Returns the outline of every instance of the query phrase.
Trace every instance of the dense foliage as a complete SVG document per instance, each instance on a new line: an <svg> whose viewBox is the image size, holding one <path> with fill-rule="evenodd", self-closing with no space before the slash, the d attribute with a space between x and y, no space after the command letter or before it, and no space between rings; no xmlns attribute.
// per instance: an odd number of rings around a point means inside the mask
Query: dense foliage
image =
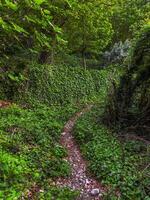
<svg viewBox="0 0 150 200"><path fill-rule="evenodd" d="M35 63L30 66L27 73L24 73L25 81L24 79L21 83L14 80L5 79L5 83L2 81L0 81L0 85L3 89L2 90L4 96L9 99L24 103L25 100L27 104L31 104L38 101L50 105L55 104L64 105L68 103L75 103L75 102L79 103L86 102L99 101L98 98L101 95L106 91L110 84L109 80L107 80L107 77L110 76L116 77L118 73L118 69L111 67L106 71L106 70L97 71L99 70L85 70L78 67L73 67L75 68L64 66L54 67L50 65L39 65Z"/></svg>
<svg viewBox="0 0 150 200"><path fill-rule="evenodd" d="M2 58L0 62L2 67L4 65L13 70L17 67L18 69L26 67L26 62L35 59L42 63L49 62L53 63L58 52L66 53L80 55L83 59L83 65L86 66L85 58L88 56L94 56L99 55L104 48L111 43L112 36L116 40L123 40L133 37L133 32L141 27L149 21L149 12L150 5L148 1L140 1L142 0L134 1L124 0L118 1L112 0L110 3L105 0L96 0L80 1L76 0L72 1L68 0L55 1L41 0L29 0L17 1L5 0L0 2L0 26L1 32L0 36L1 44L0 51ZM9 65L10 58L13 66Z"/></svg>
<svg viewBox="0 0 150 200"><path fill-rule="evenodd" d="M29 83L24 94L16 92L17 96L12 96L16 102L21 103L23 107L13 105L8 108L4 108L0 110L0 145L1 163L0 168L1 174L0 178L1 182L0 186L1 190L0 196L2 199L5 195L8 199L20 198L22 196L26 199L31 193L38 199L44 199L51 198L72 200L79 194L66 189L58 189L52 186L53 179L60 176L68 176L70 172L70 164L62 159L67 155L66 151L59 143L60 134L64 124L80 106L78 105L88 102L97 102L100 96L102 102L106 101L106 93L111 81L107 81L107 76L113 76L117 78L118 70L112 67L107 71L90 71L82 70L79 68L72 68L62 67L58 69L51 66L43 66L48 68L45 72L41 65L41 72L38 67L33 66L31 67ZM42 71L45 74L38 79ZM77 106L73 106L73 103L77 103ZM50 104L50 107L45 106Z"/></svg>
<svg viewBox="0 0 150 200"><path fill-rule="evenodd" d="M68 107L64 108L56 106L49 108L44 105L39 105L35 107L31 110L21 108L15 105L9 108L0 110L0 199L4 199L4 198L12 200L20 198L21 196L25 198L29 198L30 191L34 190L34 188L37 188L37 193L32 194L36 196L34 198L44 199L51 198L60 198L73 199L74 193L70 193L69 190L64 193L61 190L56 192L56 188L53 189L48 186L52 184L52 178L60 176L67 176L70 172L70 168L69 163L61 159L66 156L67 152L59 143L59 139L60 135L63 125L66 120L72 113L76 111L76 107ZM45 192L40 194L39 192L41 188Z"/></svg>
<svg viewBox="0 0 150 200"><path fill-rule="evenodd" d="M150 2L146 0L121 0L115 5L114 9L114 13L112 19L112 23L115 30L114 39L114 41L125 41L126 39L133 38L136 33L143 27L143 24L147 24L149 22L150 16L149 9L150 11Z"/></svg>
<svg viewBox="0 0 150 200"><path fill-rule="evenodd" d="M112 96L107 108L108 116L111 111L111 116L110 123L119 124L123 128L127 129L128 132L133 131L137 134L142 135L147 138L149 138L149 133L150 129L149 124L150 120L149 116L150 112L150 90L149 86L150 82L150 26L149 25L144 28L141 33L136 41L131 54L129 62L129 67L125 69L125 71L122 76L119 85L114 90L113 99Z"/></svg>
<svg viewBox="0 0 150 200"><path fill-rule="evenodd" d="M85 3L84 1L79 3L77 0L71 1L66 0L58 1L52 1L50 2L47 0L36 1L36 0L12 1L8 0L6 1L0 1L0 8L1 13L0 22L1 34L0 36L2 43L0 50L2 56L1 65L3 62L8 64L9 59L17 59L19 65L20 56L26 55L25 59L31 60L33 56L39 54L39 62L44 64L47 60L48 56L50 56L50 62L53 63L54 59L54 51L57 50L58 51L68 47L71 51L79 53L92 52L97 52L105 47L108 43L111 37L111 25L103 7L103 0L96 1L92 2L90 1ZM87 45L87 39L90 42ZM100 9L103 12L99 12ZM21 63L23 62L21 58Z"/></svg>
<svg viewBox="0 0 150 200"><path fill-rule="evenodd" d="M103 111L102 107L96 106L92 111L81 118L77 123L74 132L74 134L79 144L84 155L89 162L89 170L93 172L96 177L104 184L107 184L110 188L106 195L104 199L113 200L121 199L122 200L127 199L131 200L134 199L139 200L143 199L148 200L150 195L149 190L149 169L144 167L150 162L149 157L149 145L145 145L145 142L130 140L122 141L101 122L102 115ZM117 198L117 191L119 191L119 195Z"/></svg>
<svg viewBox="0 0 150 200"><path fill-rule="evenodd" d="M13 200L27 199L48 200L75 200L79 193L68 188L58 188L53 184L55 178L69 176L71 172L71 167L65 159L67 151L60 143L61 132L66 121L78 110L86 104L94 105L94 109L79 120L74 130L74 135L88 164L88 173L95 177L104 184L107 190L103 198L109 200L149 200L150 196L149 176L149 165L150 100L150 0L29 0L0 0L0 120L0 199Z"/></svg>

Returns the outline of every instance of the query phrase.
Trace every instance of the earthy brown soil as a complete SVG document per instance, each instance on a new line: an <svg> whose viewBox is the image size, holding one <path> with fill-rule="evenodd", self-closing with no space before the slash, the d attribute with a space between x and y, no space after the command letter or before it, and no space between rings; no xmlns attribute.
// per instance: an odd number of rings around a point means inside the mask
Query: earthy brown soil
<svg viewBox="0 0 150 200"><path fill-rule="evenodd" d="M10 106L12 104L10 102L6 101L4 101L0 100L0 108L4 108Z"/></svg>

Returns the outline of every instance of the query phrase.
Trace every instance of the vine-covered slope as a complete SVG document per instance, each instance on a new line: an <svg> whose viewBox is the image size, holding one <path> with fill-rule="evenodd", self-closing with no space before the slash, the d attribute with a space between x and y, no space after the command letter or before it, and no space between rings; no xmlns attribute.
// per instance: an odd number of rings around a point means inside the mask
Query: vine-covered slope
<svg viewBox="0 0 150 200"><path fill-rule="evenodd" d="M20 84L16 86L16 81L7 78L6 83L7 81L7 88L5 83L1 81L0 86L5 96L9 99L15 100L19 102L28 102L32 103L37 101L49 105L56 104L60 104L62 105L70 103L74 103L94 101L98 100L99 95L102 99L105 95L110 82L110 77L116 77L118 72L115 67L111 67L107 70L86 70L80 67L72 67L62 66L58 67L49 65L42 65L34 64L29 67L28 71L24 71L25 80Z"/></svg>

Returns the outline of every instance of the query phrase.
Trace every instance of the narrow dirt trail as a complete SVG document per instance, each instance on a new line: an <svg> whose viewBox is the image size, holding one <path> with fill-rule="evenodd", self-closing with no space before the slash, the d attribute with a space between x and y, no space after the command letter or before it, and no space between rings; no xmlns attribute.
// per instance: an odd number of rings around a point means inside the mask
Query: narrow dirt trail
<svg viewBox="0 0 150 200"><path fill-rule="evenodd" d="M87 164L85 160L83 158L80 152L80 150L73 137L72 133L71 133L76 121L81 115L90 110L92 106L90 105L89 105L80 112L76 113L74 117L73 117L67 122L61 135L60 143L63 146L67 149L68 155L68 156L64 159L70 163L72 169L71 174L68 178L59 178L55 181L55 185L59 187L67 187L73 189L71 190L76 190L80 191L80 196L76 199L79 200L101 200L102 198L102 194L105 190L99 182L93 178L90 177L86 172Z"/></svg>

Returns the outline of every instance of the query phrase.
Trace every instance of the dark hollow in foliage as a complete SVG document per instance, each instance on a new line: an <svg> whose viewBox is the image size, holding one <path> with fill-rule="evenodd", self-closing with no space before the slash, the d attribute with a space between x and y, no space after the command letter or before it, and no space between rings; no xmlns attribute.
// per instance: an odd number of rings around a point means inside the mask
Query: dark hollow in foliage
<svg viewBox="0 0 150 200"><path fill-rule="evenodd" d="M113 98L111 97L107 106L106 111L106 115L109 125L114 125L118 124L122 128L123 132L133 133L145 137L146 139L150 138L150 99L150 41L150 28L148 25L142 32L139 37L133 49L128 69L126 70L124 74L121 78L120 83L118 87L114 86Z"/></svg>

